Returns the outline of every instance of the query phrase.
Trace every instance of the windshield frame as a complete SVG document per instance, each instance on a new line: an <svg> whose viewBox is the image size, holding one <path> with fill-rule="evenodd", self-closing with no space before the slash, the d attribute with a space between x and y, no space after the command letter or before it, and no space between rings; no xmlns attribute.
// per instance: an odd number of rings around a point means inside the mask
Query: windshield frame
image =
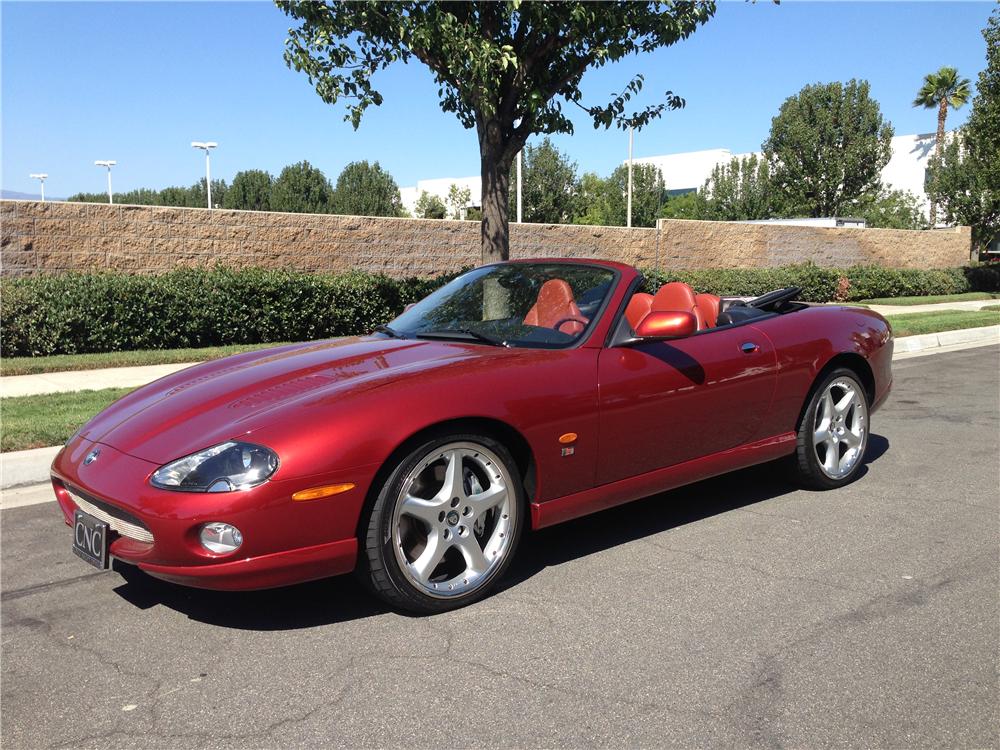
<svg viewBox="0 0 1000 750"><path fill-rule="evenodd" d="M560 258L551 260L542 259L501 261L487 264L470 269L455 277L449 284L462 278L466 275L501 266L562 266L572 268L580 267L600 270L610 274L610 282L607 293L584 330L574 339L564 344L540 342L503 341L503 347L513 350L524 349L565 350L579 348L587 343L607 313L609 305L619 289L622 276L621 270L610 264L606 265L598 261L565 259ZM419 338L419 334L398 328L392 324L407 311L403 311L386 324L395 329L407 339ZM494 346L482 341L478 341L470 336L468 340L455 339L456 343Z"/></svg>

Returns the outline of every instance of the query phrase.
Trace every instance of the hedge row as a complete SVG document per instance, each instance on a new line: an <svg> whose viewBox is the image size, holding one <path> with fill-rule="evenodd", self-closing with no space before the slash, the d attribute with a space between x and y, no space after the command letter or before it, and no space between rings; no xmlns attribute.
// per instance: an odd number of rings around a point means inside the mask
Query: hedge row
<svg viewBox="0 0 1000 750"><path fill-rule="evenodd" d="M27 277L5 282L0 305L0 353L4 356L34 356L148 349L162 349L307 340L353 334L387 322L407 304L419 300L443 282L439 280L410 279L400 280L359 271L335 276L253 268L241 270L219 269L183 269L160 275L106 273Z"/></svg>
<svg viewBox="0 0 1000 750"><path fill-rule="evenodd" d="M803 289L801 299L814 302L849 301L886 297L952 294L974 291L1000 291L1000 264L943 269L898 269L869 265L840 269L824 268L808 263L772 268L740 269L705 269L685 271L646 271L647 290L652 292L668 281L684 281L699 291L722 295L758 295L779 287L798 286Z"/></svg>
<svg viewBox="0 0 1000 750"><path fill-rule="evenodd" d="M382 275L359 272L329 275L252 268L240 270L218 269L183 269L161 275L107 273L28 277L5 281L0 303L0 355L5 356L31 356L307 340L366 332L397 315L407 303L418 300L451 278L397 280ZM879 297L1000 290L1000 265L941 270L909 270L862 266L837 271L806 264L764 269L709 269L679 272L647 271L647 288L652 291L668 280L684 280L700 291L732 295L755 295L783 286L802 286L804 298L811 301L851 300Z"/></svg>

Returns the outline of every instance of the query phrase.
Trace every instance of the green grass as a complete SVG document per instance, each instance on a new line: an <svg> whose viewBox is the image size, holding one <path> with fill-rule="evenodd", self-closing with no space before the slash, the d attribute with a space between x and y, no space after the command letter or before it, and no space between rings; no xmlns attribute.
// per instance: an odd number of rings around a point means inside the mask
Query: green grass
<svg viewBox="0 0 1000 750"><path fill-rule="evenodd" d="M4 452L58 445L63 443L90 418L116 400L132 390L128 388L109 389L6 398L0 399L0 411L2 415L2 428L0 432L0 451Z"/></svg>
<svg viewBox="0 0 1000 750"><path fill-rule="evenodd" d="M3 376L23 375L62 371L70 371L133 366L197 362L216 359L243 352L284 345L282 343L235 345L201 348L195 348L164 350L145 350L126 352L95 353L71 355L59 355L44 357L14 357L4 358L0 364L0 370Z"/></svg>
<svg viewBox="0 0 1000 750"><path fill-rule="evenodd" d="M886 319L892 324L894 336L899 337L986 326L1000 325L1000 309L992 310L967 311L957 310L934 312L886 315Z"/></svg>
<svg viewBox="0 0 1000 750"><path fill-rule="evenodd" d="M980 307L980 311L1000 311L1000 305L988 305L990 306L985 306L981 308Z"/></svg>
<svg viewBox="0 0 1000 750"><path fill-rule="evenodd" d="M1000 293L975 292L946 295L916 296L859 300L860 305L892 305L907 306L927 304L936 304L940 303L1000 299Z"/></svg>

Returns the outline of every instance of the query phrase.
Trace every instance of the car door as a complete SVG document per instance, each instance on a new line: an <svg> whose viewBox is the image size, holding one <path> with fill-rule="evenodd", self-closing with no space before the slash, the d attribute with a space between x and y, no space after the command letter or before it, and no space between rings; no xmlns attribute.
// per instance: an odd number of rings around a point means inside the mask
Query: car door
<svg viewBox="0 0 1000 750"><path fill-rule="evenodd" d="M598 365L600 417L600 444L597 477L599 484L615 481L736 447L755 438L764 415L771 402L776 382L776 353L769 339L751 325L706 330L684 339L653 341L602 349Z"/></svg>

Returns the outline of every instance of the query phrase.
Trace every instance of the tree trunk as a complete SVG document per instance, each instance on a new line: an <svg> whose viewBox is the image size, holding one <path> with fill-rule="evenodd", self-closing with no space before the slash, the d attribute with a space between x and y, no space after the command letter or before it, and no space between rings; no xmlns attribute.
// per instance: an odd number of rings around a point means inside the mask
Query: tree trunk
<svg viewBox="0 0 1000 750"><path fill-rule="evenodd" d="M947 99L943 97L939 105L938 116L938 122L936 140L936 160L939 165L944 143L946 118L947 114ZM937 213L937 207L933 197L930 202L929 217L931 229L936 225Z"/></svg>
<svg viewBox="0 0 1000 750"><path fill-rule="evenodd" d="M510 165L488 157L485 152L482 156L481 170L482 182L482 219L481 224L482 262L485 264L509 259L509 180Z"/></svg>
<svg viewBox="0 0 1000 750"><path fill-rule="evenodd" d="M513 157L509 143L505 143L499 121L494 120L478 124L481 155L482 205L481 236L482 264L509 260L509 191L510 169Z"/></svg>

